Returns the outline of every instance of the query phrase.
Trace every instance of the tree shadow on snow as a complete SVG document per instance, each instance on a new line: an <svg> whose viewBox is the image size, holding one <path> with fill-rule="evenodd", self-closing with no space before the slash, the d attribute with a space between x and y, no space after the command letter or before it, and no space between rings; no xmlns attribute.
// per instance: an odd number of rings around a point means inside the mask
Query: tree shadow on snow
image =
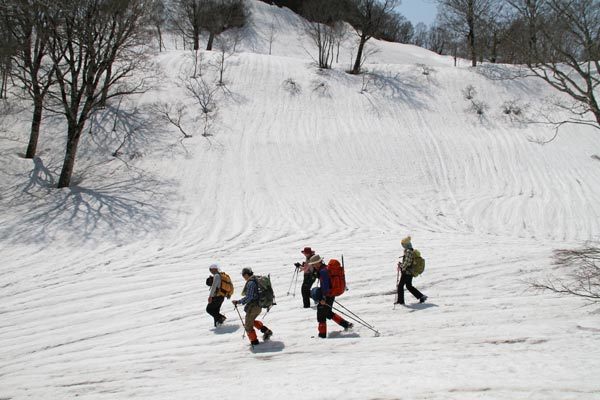
<svg viewBox="0 0 600 400"><path fill-rule="evenodd" d="M6 189L0 201L0 205L12 211L5 214L0 229L0 240L19 244L37 243L60 237L76 240L91 238L99 229L103 234L103 239L111 238L118 241L140 234L159 231L168 227L170 222L165 219L165 209L164 204L168 204L173 192L173 185L155 178L145 171L135 169L130 167L103 183L91 183L95 188L87 188L74 176L74 183L70 188L56 189L58 167L47 167L41 159L36 157L33 161L33 167L26 177L17 176L16 184ZM113 173L124 165L120 163ZM101 169L97 176L102 177Z"/></svg>
<svg viewBox="0 0 600 400"><path fill-rule="evenodd" d="M269 340L265 342L260 342L260 344L252 348L252 352L255 353L264 353L281 352L285 348L285 344L282 342Z"/></svg>

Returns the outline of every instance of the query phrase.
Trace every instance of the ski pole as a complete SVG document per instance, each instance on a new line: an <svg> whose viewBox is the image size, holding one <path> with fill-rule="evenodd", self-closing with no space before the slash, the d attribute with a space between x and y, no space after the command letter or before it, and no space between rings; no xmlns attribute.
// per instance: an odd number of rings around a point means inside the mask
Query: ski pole
<svg viewBox="0 0 600 400"><path fill-rule="evenodd" d="M381 333L373 327L372 326L345 313L341 310L334 307L330 307L334 310L338 312L347 318L352 320L357 323L371 330L376 333L376 336L379 336Z"/></svg>
<svg viewBox="0 0 600 400"><path fill-rule="evenodd" d="M360 320L364 323L372 327L374 326L370 324L365 321L356 314L340 303L336 300L335 299L335 303L341 307L356 318Z"/></svg>
<svg viewBox="0 0 600 400"><path fill-rule="evenodd" d="M329 307L333 310L336 311L341 314L347 318L352 320L357 323L375 332L377 337L381 333L378 331L372 326L361 320L359 320L355 318L341 310L335 307L324 304Z"/></svg>
<svg viewBox="0 0 600 400"><path fill-rule="evenodd" d="M396 288L396 298L395 300L393 309L395 309L395 307L398 301L398 288L400 276L400 269L398 266L397 271L397 278L396 285L395 290Z"/></svg>
<svg viewBox="0 0 600 400"><path fill-rule="evenodd" d="M243 327L244 327L242 339L243 338L244 340L245 336L245 326L242 318L236 303L236 305L234 305L234 307L237 312Z"/></svg>

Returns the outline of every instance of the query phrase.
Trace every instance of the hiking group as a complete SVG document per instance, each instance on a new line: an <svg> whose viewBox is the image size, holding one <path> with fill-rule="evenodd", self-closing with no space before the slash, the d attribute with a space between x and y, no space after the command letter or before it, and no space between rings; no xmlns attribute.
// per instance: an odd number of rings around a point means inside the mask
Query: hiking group
<svg viewBox="0 0 600 400"><path fill-rule="evenodd" d="M341 315L379 333L374 327L336 301L336 297L342 295L347 289L343 262L331 258L328 263L310 247L305 247L301 252L305 258L302 262L295 263L294 276L296 280L301 270L303 277L301 291L303 308L311 308L311 298L316 304L316 313L318 337L327 338L327 320L332 320L348 332L355 326ZM262 334L263 341L268 340L274 333L258 319L262 309L267 309L267 313L276 302L269 275L263 276L256 276L251 268L246 267L240 272L246 283L241 293L242 297L232 302L253 348L260 343L255 330L259 329ZM410 235L400 241L404 251L397 265L397 295L395 303L404 305L404 286L422 304L428 298L412 285L412 279L423 272L425 263L419 251L413 248ZM227 318L219 312L225 298L230 299L235 291L230 277L216 263L208 267L211 274L206 283L210 288L206 312L212 316L215 328L222 325ZM245 317L243 321L237 305L244 305ZM318 286L313 286L318 279ZM334 304L344 309L336 308Z"/></svg>

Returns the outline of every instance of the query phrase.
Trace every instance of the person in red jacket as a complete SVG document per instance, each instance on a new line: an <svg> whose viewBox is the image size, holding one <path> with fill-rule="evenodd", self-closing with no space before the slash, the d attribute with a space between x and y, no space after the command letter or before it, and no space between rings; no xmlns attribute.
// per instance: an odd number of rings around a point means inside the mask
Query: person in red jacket
<svg viewBox="0 0 600 400"><path fill-rule="evenodd" d="M317 271L319 280L319 287L312 290L313 299L318 302L317 310L318 332L318 336L321 338L327 338L327 319L331 319L338 324L343 327L345 331L352 329L353 324L347 321L337 314L333 312L332 307L336 297L331 296L331 282L327 268L321 257L318 255L314 255L309 259L308 264L312 266Z"/></svg>

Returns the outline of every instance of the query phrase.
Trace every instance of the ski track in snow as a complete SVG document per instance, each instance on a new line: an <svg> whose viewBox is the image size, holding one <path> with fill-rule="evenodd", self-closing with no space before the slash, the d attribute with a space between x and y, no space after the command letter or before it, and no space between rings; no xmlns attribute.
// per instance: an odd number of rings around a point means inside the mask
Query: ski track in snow
<svg viewBox="0 0 600 400"><path fill-rule="evenodd" d="M210 139L197 135L184 141L185 150L147 152L135 166L156 173L174 197L150 197L145 217L164 222L165 228L148 228L143 217L130 226L126 215L110 224L100 217L94 230L74 229L90 222L55 194L57 203L70 211L44 222L43 229L33 229L38 214L30 206L32 200L42 212L54 209L49 196L20 202L24 184L31 171L31 164L12 156L23 149L24 137L0 144L8 157L0 159L2 190L0 293L0 399L187 399L191 398L334 399L596 399L600 391L597 317L577 299L530 292L527 282L551 272L551 250L578 245L600 235L600 190L597 164L588 153L597 146L597 137L578 126L545 147L529 142L526 136L543 137L552 133L542 128L518 126L502 116L498 105L513 98L539 102L536 82L492 82L468 68L453 68L451 60L412 46L375 42L382 50L368 66L373 79L362 94L363 78L347 75L341 63L332 71L317 71L306 54L307 39L298 41L301 21L290 11L253 1L253 23L225 73L231 95L221 98L218 131ZM316 339L316 311L301 309L300 284L289 286L302 247L311 245L326 259L344 256L349 290L338 300L379 330L381 337L357 323L351 333L329 321L329 340ZM208 265L216 260L233 278L238 299L243 283L239 271L249 265L259 274L271 273L278 303L263 321L276 333L252 352L231 302L223 303L227 324L215 330L206 311ZM421 305L407 292L407 307L394 307L396 270L402 236L410 233L427 260L426 273L413 283L430 298ZM167 76L159 92L147 94L140 103L183 98L172 82L190 59L185 52L172 50L156 57ZM469 105L460 92L470 83L490 106L489 115L481 119L466 110ZM269 20L282 28L268 57L262 30ZM44 142L41 158L50 172L56 168ZM290 94L284 82L291 78L302 88L299 94ZM85 176L84 184L96 188L104 177ZM414 64L424 62L435 69L425 77ZM130 206L132 216L145 208Z"/></svg>

